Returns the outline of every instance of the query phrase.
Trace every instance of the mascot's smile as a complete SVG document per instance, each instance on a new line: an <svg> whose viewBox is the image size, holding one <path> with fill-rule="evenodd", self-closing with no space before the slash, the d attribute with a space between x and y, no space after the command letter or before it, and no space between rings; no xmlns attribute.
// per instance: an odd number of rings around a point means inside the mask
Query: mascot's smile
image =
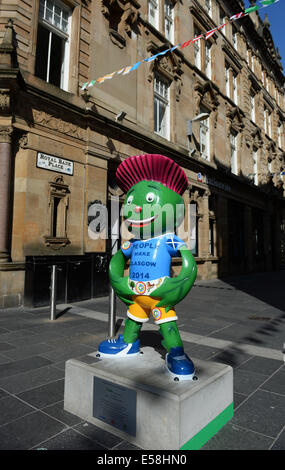
<svg viewBox="0 0 285 470"><path fill-rule="evenodd" d="M150 224L153 221L159 216L157 215L146 219L138 220L126 219L125 222L134 227L143 227Z"/></svg>

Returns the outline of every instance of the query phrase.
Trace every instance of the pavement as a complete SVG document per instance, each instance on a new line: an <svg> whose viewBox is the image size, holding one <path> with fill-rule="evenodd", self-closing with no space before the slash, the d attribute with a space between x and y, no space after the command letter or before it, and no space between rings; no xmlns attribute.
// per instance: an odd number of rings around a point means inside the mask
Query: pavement
<svg viewBox="0 0 285 470"><path fill-rule="evenodd" d="M278 271L206 281L196 281L190 294L177 306L178 324L186 352L195 362L195 358L228 364L234 368L234 417L207 443L203 446L202 450L285 450L285 366L284 362L285 332L285 271ZM31 309L24 307L0 310L0 450L32 449L65 450L138 450L134 445L81 419L63 409L65 362L72 357L84 360L97 349L99 342L106 338L108 330L108 298L99 298L66 305L57 305L57 320L51 320L48 307ZM140 335L142 346L151 346L162 354L161 339L157 326L150 322L144 325ZM126 308L118 299L116 331L122 332Z"/></svg>

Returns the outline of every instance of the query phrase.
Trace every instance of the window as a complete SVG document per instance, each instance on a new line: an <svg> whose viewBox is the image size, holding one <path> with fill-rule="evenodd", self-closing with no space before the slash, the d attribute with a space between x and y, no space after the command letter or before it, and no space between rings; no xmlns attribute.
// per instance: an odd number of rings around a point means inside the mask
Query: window
<svg viewBox="0 0 285 470"><path fill-rule="evenodd" d="M235 27L233 25L232 28L232 42L233 46L237 51L237 31Z"/></svg>
<svg viewBox="0 0 285 470"><path fill-rule="evenodd" d="M266 134L270 137L271 137L271 114L268 108L264 107L264 129Z"/></svg>
<svg viewBox="0 0 285 470"><path fill-rule="evenodd" d="M205 0L205 6L206 10L210 17L212 14L212 0Z"/></svg>
<svg viewBox="0 0 285 470"><path fill-rule="evenodd" d="M150 23L157 29L159 28L159 17L158 0L148 0L148 18Z"/></svg>
<svg viewBox="0 0 285 470"><path fill-rule="evenodd" d="M211 54L211 43L207 42L205 44L205 73L210 80L211 78L211 71L212 67Z"/></svg>
<svg viewBox="0 0 285 470"><path fill-rule="evenodd" d="M236 175L238 174L237 167L237 137L236 133L233 132L235 131L231 131L230 136L230 146L231 164L231 172Z"/></svg>
<svg viewBox="0 0 285 470"><path fill-rule="evenodd" d="M230 96L230 70L228 65L226 65L225 72L226 89L226 94L229 98Z"/></svg>
<svg viewBox="0 0 285 470"><path fill-rule="evenodd" d="M169 120L170 116L169 109L169 84L164 80L157 76L155 76L154 83L154 132L155 132L165 138L169 139L170 135L170 125Z"/></svg>
<svg viewBox="0 0 285 470"><path fill-rule="evenodd" d="M252 68L252 52L248 47L247 50L247 61L249 68L253 69Z"/></svg>
<svg viewBox="0 0 285 470"><path fill-rule="evenodd" d="M267 91L268 89L268 82L267 75L265 70L262 70L262 80L263 86L264 86Z"/></svg>
<svg viewBox="0 0 285 470"><path fill-rule="evenodd" d="M201 157L207 160L211 159L210 158L210 133L209 120L209 116L207 119L200 121L200 147ZM207 110L200 108L200 113L207 113Z"/></svg>
<svg viewBox="0 0 285 470"><path fill-rule="evenodd" d="M232 97L235 104L238 104L238 100L237 87L237 74L233 73L233 97Z"/></svg>
<svg viewBox="0 0 285 470"><path fill-rule="evenodd" d="M58 1L52 0L40 0L36 58L35 71L35 75L41 78L47 82L64 89L68 91L68 76L70 33L71 11L65 5Z"/></svg>
<svg viewBox="0 0 285 470"><path fill-rule="evenodd" d="M264 130L267 135L268 133L268 112L265 106L264 109Z"/></svg>
<svg viewBox="0 0 285 470"><path fill-rule="evenodd" d="M226 19L226 15L223 9L221 8L220 7L219 13L220 25L224 24Z"/></svg>
<svg viewBox="0 0 285 470"><path fill-rule="evenodd" d="M257 185L258 185L258 161L257 149L255 148L253 148L253 176L254 184Z"/></svg>
<svg viewBox="0 0 285 470"><path fill-rule="evenodd" d="M225 64L225 76L226 94L229 98L233 100L235 104L238 104L238 76L237 74L227 62Z"/></svg>
<svg viewBox="0 0 285 470"><path fill-rule="evenodd" d="M251 119L254 123L255 121L255 96L252 92L250 95L250 101L251 115Z"/></svg>
<svg viewBox="0 0 285 470"><path fill-rule="evenodd" d="M281 148L282 148L282 125L280 122L278 126L277 126L278 142L278 147Z"/></svg>
<svg viewBox="0 0 285 470"><path fill-rule="evenodd" d="M194 62L196 67L200 69L201 69L201 40L198 40L193 43L194 51ZM194 37L196 37L200 35L201 33L195 26L194 31Z"/></svg>
<svg viewBox="0 0 285 470"><path fill-rule="evenodd" d="M164 0L165 20L165 35L168 40L172 43L174 43L174 8L173 4L171 0Z"/></svg>

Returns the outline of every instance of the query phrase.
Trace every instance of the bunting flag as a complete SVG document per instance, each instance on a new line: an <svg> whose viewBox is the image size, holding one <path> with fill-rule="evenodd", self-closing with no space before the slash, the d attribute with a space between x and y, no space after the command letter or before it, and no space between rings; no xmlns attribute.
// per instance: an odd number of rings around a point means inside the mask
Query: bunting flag
<svg viewBox="0 0 285 470"><path fill-rule="evenodd" d="M96 83L100 84L107 80L112 79L114 75L126 75L132 71L137 70L140 65L144 62L149 62L153 61L158 57L173 51L178 48L183 49L203 38L208 39L217 31L221 31L228 23L241 19L255 11L269 6L279 2L279 0L261 0L258 4L251 6L243 11L237 14L232 15L227 22L207 32L188 40L183 43L180 43L170 48L156 54L148 58L142 60L133 65L124 67L119 70L103 76L95 80L92 80L83 84L82 89L83 90L93 86Z"/></svg>

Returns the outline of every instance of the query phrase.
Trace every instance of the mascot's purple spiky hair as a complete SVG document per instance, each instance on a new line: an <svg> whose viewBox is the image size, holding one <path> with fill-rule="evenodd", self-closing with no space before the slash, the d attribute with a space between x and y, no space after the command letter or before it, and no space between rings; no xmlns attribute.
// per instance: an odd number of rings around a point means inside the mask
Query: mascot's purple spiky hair
<svg viewBox="0 0 285 470"><path fill-rule="evenodd" d="M119 187L126 193L128 192L130 188L139 182L144 180L149 181L155 181L161 183L181 196L188 186L188 181L184 171L183 171L179 165L169 158L158 154L145 154L143 155L131 156L122 162L119 166L116 173L116 179Z"/></svg>

